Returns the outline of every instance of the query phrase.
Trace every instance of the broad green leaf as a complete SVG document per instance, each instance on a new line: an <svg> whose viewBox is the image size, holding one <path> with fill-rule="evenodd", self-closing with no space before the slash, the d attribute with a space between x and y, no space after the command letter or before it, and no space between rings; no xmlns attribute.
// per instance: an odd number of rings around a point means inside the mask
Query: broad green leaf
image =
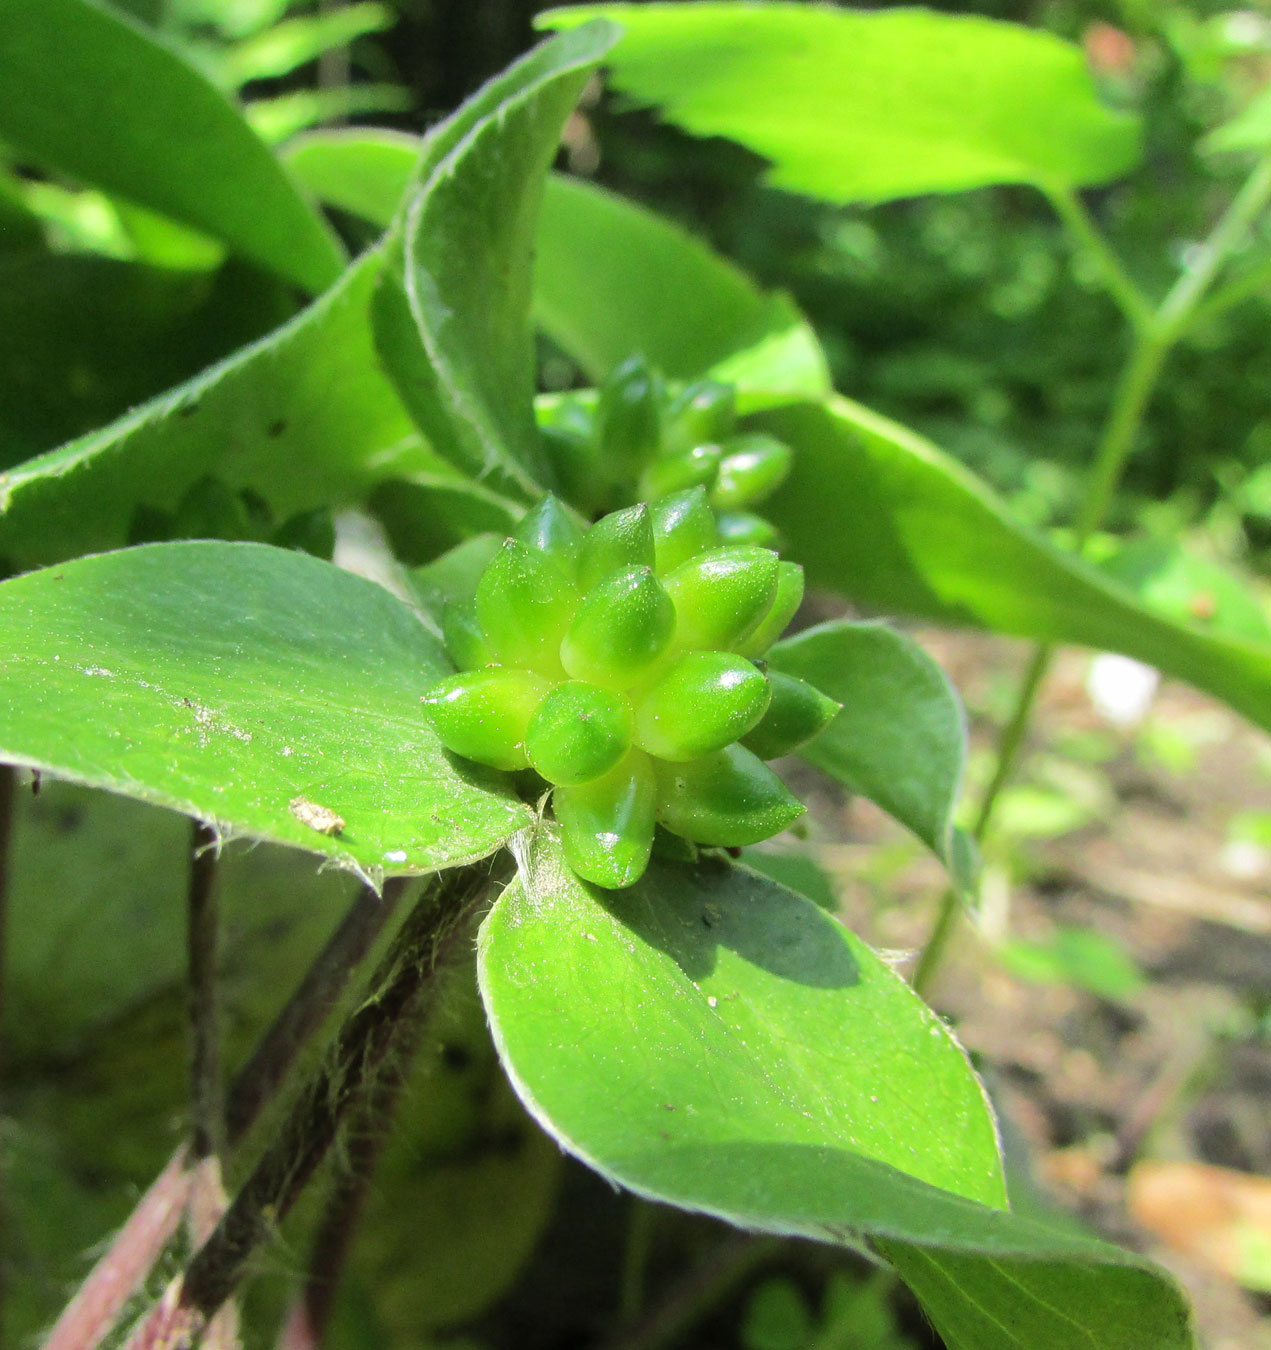
<svg viewBox="0 0 1271 1350"><path fill-rule="evenodd" d="M391 474L435 469L439 463L419 442L413 426L376 361L367 315L382 255L373 251L348 270L336 287L279 330L113 424L0 475L0 555L21 568L45 564L81 553L125 545L135 511L142 505L171 511L190 487L210 472L233 489L252 488L268 501L279 519L313 507L357 502L374 483Z"/></svg>
<svg viewBox="0 0 1271 1350"><path fill-rule="evenodd" d="M420 693L451 668L437 640L410 609L376 585L302 554L257 545L193 542L154 545L91 557L0 582L0 758L207 819L224 835L250 835L310 850L366 875L423 872L484 856L498 847L529 813L490 776L450 761L419 714ZM345 823L335 828L320 812L332 813Z"/></svg>
<svg viewBox="0 0 1271 1350"><path fill-rule="evenodd" d="M231 103L177 52L133 22L88 0L0 0L0 86L11 92L0 104L0 137L16 151L90 184L190 224L223 241L241 255L314 294L336 278L344 261L338 241Z"/></svg>
<svg viewBox="0 0 1271 1350"><path fill-rule="evenodd" d="M1109 181L1133 167L1138 155L1138 123L1100 103L1080 48L1048 33L985 18L905 8L866 12L800 4L590 4L551 11L536 21L545 26L565 29L600 14L621 24L626 34L609 59L612 84L639 105L658 107L664 116L695 134L733 138L770 160L767 182L785 189L840 202L882 200L936 191L956 191L997 183L1074 186Z"/></svg>
<svg viewBox="0 0 1271 1350"><path fill-rule="evenodd" d="M1107 1350L1183 1350L1192 1345L1182 1296L1158 1271L1130 1253L1006 1213L993 1125L978 1087L944 1026L872 952L812 904L765 879L718 861L686 867L655 862L642 882L627 891L603 894L581 884L566 869L549 837L520 841L522 877L503 894L484 923L478 947L478 975L502 1061L525 1105L563 1147L611 1180L650 1198L714 1215L743 1227L845 1243L870 1236L916 1287L942 1332L955 1325L950 1294L927 1272L957 1269L964 1307L983 1290L980 1316L1000 1339L950 1340L957 1350L981 1346L1060 1350L1087 1344ZM1000 1338L1017 1308L1028 1332L1020 1341Z"/></svg>
<svg viewBox="0 0 1271 1350"><path fill-rule="evenodd" d="M822 405L801 404L760 415L759 423L795 448L792 475L764 509L787 537L790 555L804 565L811 584L835 590L873 610L983 627L1022 637L1079 644L1132 656L1223 700L1256 723L1271 730L1271 646L1208 631L1157 615L1088 565L1064 553L1011 517L1007 509L976 477L926 440L846 399L835 398Z"/></svg>
<svg viewBox="0 0 1271 1350"><path fill-rule="evenodd" d="M641 352L673 379L689 379L709 373L742 386L816 397L831 391L826 359L809 324L785 294L764 293L741 271L674 224L639 206L578 179L557 177L549 180L538 228L533 312L538 323L597 383L631 352Z"/></svg>
<svg viewBox="0 0 1271 1350"><path fill-rule="evenodd" d="M215 274L182 272L87 254L34 253L0 259L0 466L7 467L98 426L200 370L286 319L294 308L289 294L277 283L237 264Z"/></svg>
<svg viewBox="0 0 1271 1350"><path fill-rule="evenodd" d="M528 1109L559 1143L610 1178L642 1193L774 1231L826 1236L820 1219L798 1208L821 1172L821 1216L835 1207L840 1227L853 1226L867 1212L881 1216L908 1186L1002 1207L1005 1194L993 1121L981 1088L944 1025L886 965L818 906L759 875L715 859L691 865L654 862L636 887L604 893L574 878L550 833L516 841L522 872L482 925L478 961L482 993L504 1064Z"/></svg>
<svg viewBox="0 0 1271 1350"><path fill-rule="evenodd" d="M462 470L532 498L546 474L533 414L534 356L530 320L533 246L542 184L558 146L562 127L590 75L618 35L613 26L600 21L554 40L522 62L526 76L485 115L472 117L426 166L406 216L399 255L395 244L375 305L380 351L404 399L432 444Z"/></svg>
<svg viewBox="0 0 1271 1350"><path fill-rule="evenodd" d="M324 203L385 229L391 223L420 160L423 141L419 137L379 128L339 128L309 133L292 141L281 153L286 164L307 190Z"/></svg>
<svg viewBox="0 0 1271 1350"><path fill-rule="evenodd" d="M943 672L914 641L880 624L839 621L820 625L777 644L768 655L774 668L806 680L844 705L831 723L800 754L853 791L870 799L908 827L946 863L953 864L954 814L960 789L966 744L965 717L956 694Z"/></svg>
<svg viewBox="0 0 1271 1350"><path fill-rule="evenodd" d="M785 295L763 292L738 269L677 226L642 207L577 178L549 174L545 185L534 254L533 318L597 383L631 352L642 352L674 380L710 374L768 394L820 396L831 389L826 359L809 324ZM393 132L356 130L317 132L294 143L285 153L290 168L319 200L383 227L392 219L419 153L419 141ZM666 295L691 297L692 322L686 322L682 308L661 303Z"/></svg>

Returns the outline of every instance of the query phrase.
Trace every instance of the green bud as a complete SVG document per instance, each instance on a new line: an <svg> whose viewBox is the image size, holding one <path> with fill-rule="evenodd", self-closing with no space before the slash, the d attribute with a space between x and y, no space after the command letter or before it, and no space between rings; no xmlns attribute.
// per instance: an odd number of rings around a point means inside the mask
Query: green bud
<svg viewBox="0 0 1271 1350"><path fill-rule="evenodd" d="M771 701L762 719L741 740L742 744L762 759L773 759L789 753L810 741L833 719L842 705L805 681L778 671L769 670L768 677L772 692Z"/></svg>
<svg viewBox="0 0 1271 1350"><path fill-rule="evenodd" d="M771 696L767 678L750 662L728 652L692 652L679 658L651 687L636 711L635 742L656 758L672 761L688 761L730 745L761 721Z"/></svg>
<svg viewBox="0 0 1271 1350"><path fill-rule="evenodd" d="M461 671L470 670L490 664L492 660L488 646L478 624L474 607L470 604L463 604L451 601L445 604L442 615L442 634L447 651L457 669Z"/></svg>
<svg viewBox="0 0 1271 1350"><path fill-rule="evenodd" d="M788 445L766 434L754 433L732 439L725 443L719 473L711 493L711 504L720 510L733 510L757 503L770 495L787 478L793 454Z"/></svg>
<svg viewBox="0 0 1271 1350"><path fill-rule="evenodd" d="M528 546L550 557L571 575L577 553L583 538L583 532L572 514L554 494L548 492L518 523L513 532L513 536Z"/></svg>
<svg viewBox="0 0 1271 1350"><path fill-rule="evenodd" d="M494 658L506 665L539 669L549 673L559 669L559 644L570 623L577 601L576 591L550 559L518 540L508 540L483 572L476 593L476 617Z"/></svg>
<svg viewBox="0 0 1271 1350"><path fill-rule="evenodd" d="M661 423L664 392L661 378L648 365L642 356L636 355L627 359L614 369L601 388L596 416L596 442L605 465L625 470L640 466L659 452L662 431Z"/></svg>
<svg viewBox="0 0 1271 1350"><path fill-rule="evenodd" d="M776 596L768 612L746 639L736 645L736 650L743 655L753 657L762 655L786 630L802 602L804 591L804 574L801 565L782 560L778 566Z"/></svg>
<svg viewBox="0 0 1271 1350"><path fill-rule="evenodd" d="M442 680L423 697L424 711L444 747L454 753L504 771L528 767L525 740L531 717L551 686L534 672L498 667L460 673Z"/></svg>
<svg viewBox="0 0 1271 1350"><path fill-rule="evenodd" d="M632 715L628 703L606 689L580 682L566 682L553 689L539 705L529 725L525 744L530 763L546 780L558 785L576 785L592 781L612 769L631 747Z"/></svg>
<svg viewBox="0 0 1271 1350"><path fill-rule="evenodd" d="M651 499L701 486L708 486L714 481L722 456L720 446L708 443L696 446L689 450L673 456L656 459L646 467L640 479L638 490L642 498Z"/></svg>
<svg viewBox="0 0 1271 1350"><path fill-rule="evenodd" d="M560 786L554 791L554 810L561 829L562 844L567 861L579 876L609 890L630 886L644 874L651 851L655 824L654 816L655 782L651 761L642 751L632 750L620 763L603 776L580 786Z"/></svg>
<svg viewBox="0 0 1271 1350"><path fill-rule="evenodd" d="M722 650L739 645L770 611L777 595L778 559L774 553L759 547L718 548L694 557L666 577L663 584L674 605L676 618L675 644L678 649Z"/></svg>
<svg viewBox="0 0 1271 1350"><path fill-rule="evenodd" d="M587 530L579 555L579 584L585 593L617 571L631 567L652 567L655 559L653 534L648 509L644 503L605 515Z"/></svg>
<svg viewBox="0 0 1271 1350"><path fill-rule="evenodd" d="M745 846L773 836L791 825L806 809L760 759L741 746L734 745L685 764L655 763L658 787L657 816L671 831L697 843L721 846Z"/></svg>
<svg viewBox="0 0 1271 1350"><path fill-rule="evenodd" d="M588 591L562 643L559 657L572 678L623 689L636 682L668 647L675 625L675 612L668 596L648 567L630 567L612 575Z"/></svg>
<svg viewBox="0 0 1271 1350"><path fill-rule="evenodd" d="M657 570L660 576L667 574L697 554L717 546L718 534L714 516L710 508L705 490L699 487L650 502L649 508Z"/></svg>
<svg viewBox="0 0 1271 1350"><path fill-rule="evenodd" d="M717 513L717 526L721 543L728 545L772 547L779 536L775 526L765 518L748 512L729 511Z"/></svg>
<svg viewBox="0 0 1271 1350"><path fill-rule="evenodd" d="M710 379L704 379L689 384L673 399L667 412L664 451L673 454L706 443L719 441L731 434L736 420L736 398L734 386Z"/></svg>

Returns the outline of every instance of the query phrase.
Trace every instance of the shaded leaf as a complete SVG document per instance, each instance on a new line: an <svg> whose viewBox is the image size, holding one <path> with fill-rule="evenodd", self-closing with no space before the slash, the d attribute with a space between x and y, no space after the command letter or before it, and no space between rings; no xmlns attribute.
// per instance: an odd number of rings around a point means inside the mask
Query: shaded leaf
<svg viewBox="0 0 1271 1350"><path fill-rule="evenodd" d="M844 705L831 723L799 753L851 790L869 798L906 826L952 868L954 821L966 750L966 720L957 695L943 672L914 641L880 624L837 621L807 630L773 646L768 659L775 668L807 681Z"/></svg>
<svg viewBox="0 0 1271 1350"><path fill-rule="evenodd" d="M769 159L768 183L836 202L869 201L1003 183L1071 186L1108 181L1133 167L1138 155L1138 123L1100 103L1080 48L1049 33L976 16L940 14L917 8L886 9L872 13L798 4L589 4L550 11L538 23L564 29L600 14L622 24L625 36L608 61L614 86L638 104L657 106L665 117L698 135L730 137Z"/></svg>
<svg viewBox="0 0 1271 1350"><path fill-rule="evenodd" d="M529 813L488 775L450 761L420 715L419 694L450 668L438 641L408 608L379 587L306 555L256 545L195 542L153 545L92 557L0 583L0 758L212 820L224 834L246 834L310 850L367 875L428 871L482 856L496 849ZM344 827L326 831L310 806L336 814Z"/></svg>
<svg viewBox="0 0 1271 1350"><path fill-rule="evenodd" d="M284 161L305 187L323 203L349 213L383 229L390 224L410 183L415 166L419 163L423 141L419 137L379 128L341 128L311 132L291 142L282 152Z"/></svg>
<svg viewBox="0 0 1271 1350"><path fill-rule="evenodd" d="M131 21L86 0L3 0L0 10L0 86L22 94L0 101L0 135L15 152L206 231L245 257L315 294L333 282L344 259L336 238L232 104L174 50Z"/></svg>
<svg viewBox="0 0 1271 1350"><path fill-rule="evenodd" d="M1079 644L1132 656L1221 699L1258 724L1271 729L1271 644L1263 645L1168 620L1148 610L1090 566L1056 549L1034 531L1012 519L1006 507L971 473L916 434L843 398L820 405L803 404L760 415L763 426L796 447L792 475L764 509L787 537L790 555L804 564L810 583L832 589L874 610L983 627L1019 636Z"/></svg>

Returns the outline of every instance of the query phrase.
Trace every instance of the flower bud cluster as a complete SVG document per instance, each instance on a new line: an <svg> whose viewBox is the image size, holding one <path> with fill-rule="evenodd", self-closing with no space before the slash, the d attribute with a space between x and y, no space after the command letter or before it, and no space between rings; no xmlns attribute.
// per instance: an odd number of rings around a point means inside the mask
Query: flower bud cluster
<svg viewBox="0 0 1271 1350"><path fill-rule="evenodd" d="M551 494L527 514L480 577L473 606L448 608L444 623L445 642L459 673L442 680L423 697L426 715L444 746L453 753L504 771L532 769L554 787L553 802L566 856L578 875L608 889L629 886L644 873L657 825L699 845L742 846L770 837L790 825L805 810L762 760L787 753L815 735L840 707L805 682L765 669L760 657L788 625L803 596L803 570L762 547L723 542L703 486L608 514L587 529Z"/></svg>
<svg viewBox="0 0 1271 1350"><path fill-rule="evenodd" d="M661 376L637 354L618 365L600 389L594 411L579 402L564 403L542 433L569 498L585 507L651 499L701 486L716 514L722 543L769 546L776 541L776 528L753 510L781 485L790 470L791 448L769 434L737 432L736 393L733 386L713 379L698 380L671 394Z"/></svg>

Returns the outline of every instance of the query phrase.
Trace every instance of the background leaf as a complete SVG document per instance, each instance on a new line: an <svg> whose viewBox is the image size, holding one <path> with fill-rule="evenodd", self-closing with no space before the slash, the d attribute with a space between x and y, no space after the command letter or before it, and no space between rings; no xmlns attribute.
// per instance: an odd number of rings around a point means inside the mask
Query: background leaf
<svg viewBox="0 0 1271 1350"><path fill-rule="evenodd" d="M546 835L525 846L521 878L502 895L482 926L478 976L503 1063L528 1109L561 1145L612 1180L647 1196L715 1215L740 1226L843 1243L869 1234L912 1284L955 1350L978 1346L1062 1350L1086 1343L1104 1350L1183 1350L1193 1344L1178 1289L1141 1259L1066 1230L1051 1229L998 1209L1003 1192L993 1127L978 1086L942 1024L869 949L807 901L758 876L716 861L689 868L655 863L636 888L601 894L573 879ZM962 1325L990 1328L980 1342L962 1336ZM1013 1340L1013 1316L1027 1332Z"/></svg>
<svg viewBox="0 0 1271 1350"><path fill-rule="evenodd" d="M420 693L451 668L438 642L412 611L381 588L308 556L256 545L192 542L155 545L92 557L0 583L0 758L212 820L223 833L251 835L325 854L337 863L368 874L425 872L490 854L529 814L493 777L450 761L420 715ZM347 823L339 833L325 834L301 821L294 804L299 797L335 813Z"/></svg>
<svg viewBox="0 0 1271 1350"><path fill-rule="evenodd" d="M250 488L266 500L279 518L320 506L356 503L374 483L394 473L434 471L446 467L424 448L394 391L377 364L367 315L382 255L371 251L350 268L332 290L282 328L130 415L0 476L0 553L16 566L34 566L127 543L134 514L142 505L171 511L193 484L212 472L232 489Z"/></svg>
<svg viewBox="0 0 1271 1350"><path fill-rule="evenodd" d="M789 555L804 564L811 584L832 589L875 611L916 615L941 622L975 625L1018 636L1080 644L1133 656L1220 698L1260 726L1271 728L1271 643L1265 646L1159 617L1085 563L1059 551L1021 523L972 474L921 437L840 397L821 405L801 404L762 414L759 423L795 447L792 475L764 509L787 537Z"/></svg>
<svg viewBox="0 0 1271 1350"><path fill-rule="evenodd" d="M330 284L342 269L343 253L334 235L229 101L180 55L133 22L85 0L0 0L0 86L22 93L0 102L0 136L19 154L208 232L242 255L314 294Z"/></svg>
<svg viewBox="0 0 1271 1350"><path fill-rule="evenodd" d="M868 201L1002 183L1075 185L1108 181L1130 169L1138 157L1136 121L1099 103L1081 49L1045 32L974 16L939 14L915 8L860 12L805 4L587 5L549 11L538 23L564 29L600 14L621 24L625 35L609 60L612 85L640 105L655 105L665 117L699 136L728 136L769 159L771 185L837 202Z"/></svg>
<svg viewBox="0 0 1271 1350"><path fill-rule="evenodd" d="M589 378L597 382L630 353L641 352L673 379L695 378L708 372L741 386L811 396L829 393L830 381L825 357L809 324L786 295L761 291L745 274L673 223L640 206L578 179L557 176L549 180L539 223L535 263L534 315L540 327L577 361Z"/></svg>
<svg viewBox="0 0 1271 1350"><path fill-rule="evenodd" d="M946 863L953 865L953 815L958 800L966 748L966 720L955 691L939 667L912 640L880 624L839 621L818 626L777 644L767 658L776 669L806 680L844 705L834 719L800 754L853 792L866 796L910 829Z"/></svg>
<svg viewBox="0 0 1271 1350"><path fill-rule="evenodd" d="M289 293L255 270L234 265L214 273L185 272L86 254L40 253L0 259L0 467L7 467L98 426L191 375L287 319L294 310Z"/></svg>

